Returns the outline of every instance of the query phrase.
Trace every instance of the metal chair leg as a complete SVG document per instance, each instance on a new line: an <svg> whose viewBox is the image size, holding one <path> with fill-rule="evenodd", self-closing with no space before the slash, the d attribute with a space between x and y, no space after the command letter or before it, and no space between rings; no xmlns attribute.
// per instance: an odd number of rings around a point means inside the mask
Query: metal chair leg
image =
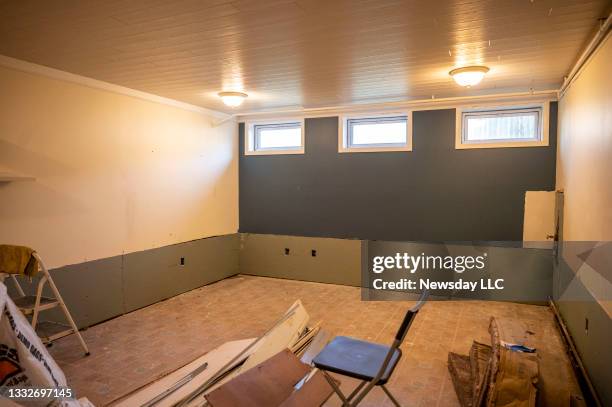
<svg viewBox="0 0 612 407"><path fill-rule="evenodd" d="M344 395L333 378L325 371L322 371L326 379L332 387L334 391L339 397L342 401L342 405L344 406L348 406L350 405L348 400Z"/></svg>
<svg viewBox="0 0 612 407"><path fill-rule="evenodd" d="M363 387L367 382L368 381L362 381L353 391L347 398L349 401L353 399L353 398Z"/></svg>
<svg viewBox="0 0 612 407"><path fill-rule="evenodd" d="M364 393L355 404L351 403L354 396L360 393L358 392L369 382L363 381L354 389L348 397L344 395L335 381L325 370L321 370L324 376L329 383L336 394L338 395L342 402L342 406L356 406L365 397ZM400 403L398 402L388 389L384 385L380 385L385 393L392 402L396 407L401 407Z"/></svg>
<svg viewBox="0 0 612 407"><path fill-rule="evenodd" d="M393 402L396 407L401 407L399 403L393 396L389 390L383 385L381 385L381 386L383 390L387 395L392 402Z"/></svg>

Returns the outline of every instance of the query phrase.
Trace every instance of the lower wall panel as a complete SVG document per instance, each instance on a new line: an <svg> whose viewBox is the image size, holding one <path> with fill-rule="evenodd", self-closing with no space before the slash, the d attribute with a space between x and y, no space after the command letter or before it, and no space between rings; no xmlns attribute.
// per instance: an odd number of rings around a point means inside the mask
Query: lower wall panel
<svg viewBox="0 0 612 407"><path fill-rule="evenodd" d="M54 269L50 272L76 322L79 327L86 327L236 274L238 273L238 234L233 234L201 239L164 247L112 257ZM63 316L57 308L41 313L41 320L64 322ZM38 278L31 283L20 277L20 282L27 294L34 294ZM7 279L6 284L12 297L16 294L13 284ZM180 257L184 258L184 265L180 265ZM51 294L48 288L44 295Z"/></svg>
<svg viewBox="0 0 612 407"><path fill-rule="evenodd" d="M242 234L240 246L240 273L245 274L308 281L356 286L360 286L361 260L361 240L356 240L256 234ZM290 251L285 255L286 249Z"/></svg>
<svg viewBox="0 0 612 407"><path fill-rule="evenodd" d="M218 237L197 240L147 251L132 253L124 256L123 275L126 312L132 311L165 299L238 273L238 235L227 235ZM180 265L180 258L184 258L185 265Z"/></svg>
<svg viewBox="0 0 612 407"><path fill-rule="evenodd" d="M555 265L554 274L554 299L585 367L603 405L612 407L612 388L610 384L610 366L612 366L612 352L610 352L610 338L612 338L612 304L610 300L610 291L599 294L599 301L593 291L608 288L610 283L609 278L610 274L609 261L611 252L610 243L601 245L596 242L564 242L561 247L561 254L559 263ZM600 288L592 284L584 285L592 281L588 274L601 273ZM603 262L598 266L590 260L598 255L597 249Z"/></svg>
<svg viewBox="0 0 612 407"><path fill-rule="evenodd" d="M83 327L89 326L125 313L122 284L122 255L59 268L49 271L78 326ZM49 320L64 322L63 314L58 308L41 313L42 320ZM47 295L52 295L49 289Z"/></svg>
<svg viewBox="0 0 612 407"><path fill-rule="evenodd" d="M596 300L582 302L574 301L559 301L557 305L567 327L578 350L581 359L598 394L604 405L612 405L612 389L609 384L610 365L612 367L612 354L610 350L610 338L612 338L612 322L609 315ZM588 318L588 331L585 322Z"/></svg>
<svg viewBox="0 0 612 407"><path fill-rule="evenodd" d="M356 286L361 286L362 240L356 240L278 235L258 234L242 234L240 248L240 273L261 276ZM474 246L475 251L488 253L489 257L487 275L478 275L479 278L505 279L506 288L516 295L505 296L490 292L489 300L505 300L545 304L552 291L552 250L489 246ZM432 243L371 241L386 254L399 252L436 254L438 250L441 254L466 255L468 246L447 245ZM469 272L458 276L465 280L470 279ZM316 256L312 256L312 250L316 250ZM285 254L287 248L289 253Z"/></svg>

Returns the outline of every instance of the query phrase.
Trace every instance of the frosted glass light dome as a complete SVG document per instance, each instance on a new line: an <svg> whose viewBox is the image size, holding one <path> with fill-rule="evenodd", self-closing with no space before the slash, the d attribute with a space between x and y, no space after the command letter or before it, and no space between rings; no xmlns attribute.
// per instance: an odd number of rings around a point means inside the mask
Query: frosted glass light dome
<svg viewBox="0 0 612 407"><path fill-rule="evenodd" d="M218 95L222 100L224 104L230 107L235 107L240 106L243 102L248 96L246 93L238 92L220 92Z"/></svg>
<svg viewBox="0 0 612 407"><path fill-rule="evenodd" d="M449 73L453 78L457 84L461 86L468 87L474 86L481 82L485 75L489 70L489 68L485 66L469 66L451 70Z"/></svg>

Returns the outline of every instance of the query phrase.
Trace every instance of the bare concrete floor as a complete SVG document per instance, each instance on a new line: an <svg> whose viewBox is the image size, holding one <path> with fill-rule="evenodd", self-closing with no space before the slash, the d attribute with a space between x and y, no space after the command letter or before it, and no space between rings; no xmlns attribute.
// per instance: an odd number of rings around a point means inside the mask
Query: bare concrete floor
<svg viewBox="0 0 612 407"><path fill-rule="evenodd" d="M79 396L87 396L96 406L101 406L187 363L227 341L259 336L297 299L301 299L314 322L321 320L325 329L336 335L345 335L390 344L405 312L412 302L361 302L359 288L334 285L247 276L238 276L200 288L95 326L85 331L84 335L92 354L84 358L75 338L67 337L56 342L50 350ZM489 343L488 325L490 316L519 318L542 338L546 338L545 346L564 354L562 342L551 312L547 307L518 304L474 301L454 302L431 301L426 304L415 321L403 345L403 356L388 386L403 406L458 406L446 363L449 350L467 354L473 340ZM375 388L364 401L363 406L392 406L380 388ZM343 389L349 391L355 383L342 377ZM328 405L340 405L333 395Z"/></svg>

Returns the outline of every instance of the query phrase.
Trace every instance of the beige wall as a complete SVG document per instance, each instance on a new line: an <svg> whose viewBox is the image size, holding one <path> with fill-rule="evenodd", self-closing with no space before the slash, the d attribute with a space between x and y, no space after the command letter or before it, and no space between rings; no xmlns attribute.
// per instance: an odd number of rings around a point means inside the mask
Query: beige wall
<svg viewBox="0 0 612 407"><path fill-rule="evenodd" d="M36 176L35 182L0 183L0 243L28 244L39 251L50 267L54 267L187 241L199 238L237 232L238 218L237 127L232 121L213 128L211 118L199 113L94 88L0 67L0 169Z"/></svg>
<svg viewBox="0 0 612 407"><path fill-rule="evenodd" d="M612 66L612 40L609 35L607 40L587 65L559 103L559 132L557 174L557 188L564 188L564 219L563 238L567 241L612 241L612 82L611 78Z"/></svg>

